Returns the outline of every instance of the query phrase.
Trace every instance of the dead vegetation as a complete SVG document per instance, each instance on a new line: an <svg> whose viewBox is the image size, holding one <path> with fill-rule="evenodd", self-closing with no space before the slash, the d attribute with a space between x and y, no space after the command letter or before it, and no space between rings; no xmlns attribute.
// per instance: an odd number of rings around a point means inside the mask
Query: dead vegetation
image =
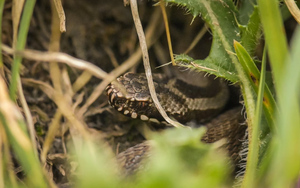
<svg viewBox="0 0 300 188"><path fill-rule="evenodd" d="M121 1L65 1L63 7L66 17L66 32L60 33L60 24L56 10L50 1L37 1L34 10L27 39L26 50L19 54L24 57L20 71L23 94L29 109L24 108L20 93L17 101L23 114L26 115L27 122L35 127L31 134L36 138L37 150L48 174L53 177L54 182L59 185L68 182L77 166L70 161L69 147L75 144L74 137L90 137L96 142L106 142L113 152L117 153L144 140L143 136L136 130L136 126L142 122L130 120L115 112L108 104L104 89L111 80L127 71L139 72L143 71L140 64L142 56L129 7L124 7ZM154 67L169 61L168 50L160 8L154 6L154 2L139 1L139 12L146 34L146 39L150 49L150 61ZM174 7L173 9L168 9L168 15L173 17L170 24L173 43L175 53L182 53L192 41L200 28L204 26L200 18L190 26L192 19L189 15L183 16L184 12ZM5 78L9 81L12 62L12 47L14 42L12 21L16 15L12 14L12 2L6 2L3 17L2 36L4 56L5 72ZM191 53L195 58L204 58L208 53L212 38L208 33L201 44L197 46ZM16 172L22 179L22 169L16 168ZM160 68L153 71L163 72L165 68Z"/></svg>

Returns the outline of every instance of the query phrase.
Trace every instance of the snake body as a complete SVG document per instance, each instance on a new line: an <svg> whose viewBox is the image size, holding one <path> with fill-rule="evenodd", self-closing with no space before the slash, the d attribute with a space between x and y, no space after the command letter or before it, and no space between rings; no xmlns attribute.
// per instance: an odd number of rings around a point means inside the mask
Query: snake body
<svg viewBox="0 0 300 188"><path fill-rule="evenodd" d="M158 98L162 106L168 115L183 123L193 120L202 123L207 121L220 112L226 104L229 96L228 86L223 82L212 77L206 77L206 81L210 84L204 84L192 78L192 80L183 80L188 77L168 79L161 74L154 74L153 79ZM132 118L139 118L143 120L162 121L163 119L153 103L150 94L145 74L126 73L126 74L120 77L114 82L108 85L106 89L110 104L121 113Z"/></svg>
<svg viewBox="0 0 300 188"><path fill-rule="evenodd" d="M244 142L246 141L245 132L247 127L243 125L244 121L244 118L241 114L241 107L237 107L221 114L207 123L203 125L207 127L207 131L202 138L202 141L208 143L212 143L224 138L226 138L225 143L221 147L228 151L228 155L230 156L232 163L234 167L234 171L237 172L241 170L240 163L242 161L242 157L239 152L243 149ZM122 152L117 155L117 160L125 175L129 175L133 174L138 171L145 168L145 159L151 158L151 149L153 146L151 142L147 141L134 146Z"/></svg>
<svg viewBox="0 0 300 188"><path fill-rule="evenodd" d="M183 123L194 120L207 127L207 131L202 140L207 143L212 143L226 137L226 142L223 146L228 152L236 168L238 163L241 159L239 153L242 147L242 139L244 141L246 126L240 125L245 121L241 113L240 107L229 110L222 114L218 115L227 103L229 96L228 86L222 80L211 77L204 77L203 74L201 79L206 81L199 81L195 79L195 73L189 72L190 73L169 79L161 74L153 74L153 80L158 98L162 106L168 115ZM106 89L110 104L119 112L134 119L139 118L143 120L159 122L163 119L154 105L150 95L145 74L126 73L125 75L121 76L115 81L108 85ZM118 154L117 159L124 170L126 174L130 174L138 170L142 165L142 159L150 157L151 144L144 142L128 149L122 153ZM197 72L196 76L199 76Z"/></svg>

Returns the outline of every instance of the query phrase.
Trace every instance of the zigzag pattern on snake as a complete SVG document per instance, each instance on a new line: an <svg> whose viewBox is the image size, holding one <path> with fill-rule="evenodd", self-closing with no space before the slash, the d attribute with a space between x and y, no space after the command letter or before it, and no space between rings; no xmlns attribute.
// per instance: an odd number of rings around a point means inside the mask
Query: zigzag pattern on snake
<svg viewBox="0 0 300 188"><path fill-rule="evenodd" d="M158 98L162 106L168 115L183 123L195 120L203 125L207 127L207 132L201 140L207 143L212 143L226 137L227 141L222 147L228 150L229 155L237 169L237 165L241 159L239 154L245 135L246 126L242 125L245 121L241 113L241 108L239 107L229 110L222 114L218 115L225 106L229 97L229 91L225 82L219 79L212 77L205 77L196 73L197 76L206 81L197 83L195 79L195 73L191 73L187 75L170 79L160 74L153 75L153 78ZM163 120L152 101L147 84L145 74L127 73L108 85L106 89L110 104L119 112L134 119L139 118L145 121L150 121L159 122ZM119 154L117 158L121 166L125 171L126 174L131 174L139 169L144 158L150 157L151 145L147 142L137 145Z"/></svg>

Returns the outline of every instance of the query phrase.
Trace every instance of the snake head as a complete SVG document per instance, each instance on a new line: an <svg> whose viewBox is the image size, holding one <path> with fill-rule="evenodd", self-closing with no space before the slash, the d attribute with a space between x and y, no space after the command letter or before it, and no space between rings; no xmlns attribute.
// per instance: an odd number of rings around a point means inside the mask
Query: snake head
<svg viewBox="0 0 300 188"><path fill-rule="evenodd" d="M153 117L160 116L157 110L152 101L149 91L146 78L141 74L127 73L124 75L119 77L114 81L108 85L106 89L107 95L109 99L109 102L116 110L125 115L135 119L139 118L142 120L146 121Z"/></svg>

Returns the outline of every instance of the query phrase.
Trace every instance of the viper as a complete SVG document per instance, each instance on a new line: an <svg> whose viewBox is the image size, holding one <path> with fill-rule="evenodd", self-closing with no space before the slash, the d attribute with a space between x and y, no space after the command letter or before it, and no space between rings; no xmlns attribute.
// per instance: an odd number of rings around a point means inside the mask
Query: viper
<svg viewBox="0 0 300 188"><path fill-rule="evenodd" d="M193 121L199 125L207 127L207 131L202 140L207 143L215 142L226 137L227 143L223 146L227 150L236 168L241 158L239 154L245 135L246 126L242 124L245 122L241 112L241 107L238 107L223 111L228 101L230 94L227 84L223 79L217 79L211 75L209 76L202 72L188 71L179 71L176 68L176 77L168 77L162 74L153 74L153 79L157 95L161 105L169 116L184 124ZM145 74L127 73L118 78L107 86L106 90L110 105L121 113L134 119L139 119L159 123L164 120L156 108L150 94ZM131 174L137 170L143 158L149 157L151 146L147 141L118 154L117 159L127 174Z"/></svg>

